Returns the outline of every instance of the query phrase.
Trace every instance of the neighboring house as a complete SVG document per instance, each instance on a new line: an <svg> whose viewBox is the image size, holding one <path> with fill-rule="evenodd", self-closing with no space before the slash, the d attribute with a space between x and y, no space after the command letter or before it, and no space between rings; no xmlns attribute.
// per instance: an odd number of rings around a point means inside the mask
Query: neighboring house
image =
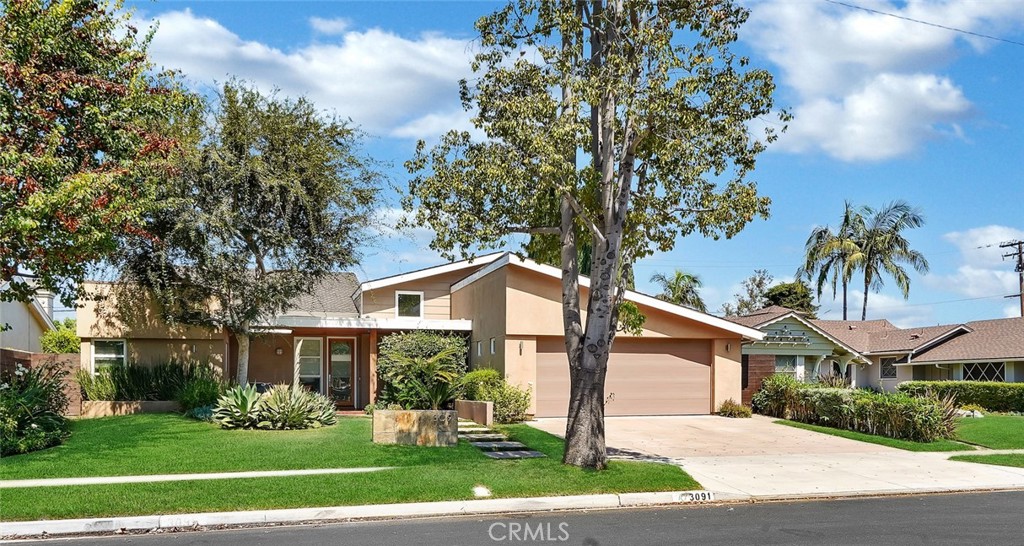
<svg viewBox="0 0 1024 546"><path fill-rule="evenodd" d="M295 302L295 309L273 319L252 342L248 375L251 381L298 383L333 397L340 407L361 407L377 399L376 364L378 340L393 332L416 330L463 332L470 345L470 366L495 368L512 383L533 390L531 413L540 416L565 416L568 407L569 381L562 326L560 270L506 253L499 253L360 283L350 274L338 274ZM727 399L741 398L740 344L763 337L754 329L631 291L624 296L638 305L647 319L641 336L619 333L615 339L606 382L607 415L709 414ZM152 320L152 307L143 304L133 318L111 320L93 303L79 309L79 334L83 339L83 366L92 369L114 361L155 362L173 357L206 359L218 363L230 377L236 370L236 349L224 333L194 328L170 328ZM584 303L589 280L581 278Z"/></svg>
<svg viewBox="0 0 1024 546"><path fill-rule="evenodd" d="M758 329L765 333L765 340L744 345L744 359L750 363L750 373L754 374L756 360L758 373L768 368L768 362L757 360L761 354L774 356L772 372L789 373L788 356L798 346L805 352L817 346L821 336L833 343L833 354L825 358L833 363L832 371L845 374L853 385L891 391L901 382L911 380L964 380L1024 382L1024 318L995 319L957 324L910 328L900 328L885 320L855 321L827 320L806 320L794 311L779 307L771 307L731 320ZM784 342L774 342L779 327L791 324L796 319L808 329L808 343L793 341L793 350ZM803 379L817 377L804 370ZM825 373L829 367L819 369Z"/></svg>
<svg viewBox="0 0 1024 546"><path fill-rule="evenodd" d="M41 352L40 337L46 332L56 328L53 321L54 303L54 298L52 294L42 293L32 298L31 302L0 302L0 348L12 349L36 353ZM0 292L7 290L7 283L2 283L0 287Z"/></svg>

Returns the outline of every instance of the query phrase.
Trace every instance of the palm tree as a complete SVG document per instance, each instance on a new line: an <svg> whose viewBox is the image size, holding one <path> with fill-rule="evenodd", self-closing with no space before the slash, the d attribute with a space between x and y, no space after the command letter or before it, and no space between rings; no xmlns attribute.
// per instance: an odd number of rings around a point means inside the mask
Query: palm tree
<svg viewBox="0 0 1024 546"><path fill-rule="evenodd" d="M863 209L858 210L847 200L842 220L836 232L826 225L814 228L805 245L805 263L796 272L797 279L805 278L816 287L817 297L820 299L824 286L830 281L834 299L837 291L837 284L841 284L843 303L843 320L847 319L848 302L847 297L849 283L862 257L862 250L859 242L864 229Z"/></svg>
<svg viewBox="0 0 1024 546"><path fill-rule="evenodd" d="M658 299L693 309L702 312L707 312L706 306L700 295L699 290L703 284L699 276L687 273L677 268L670 278L658 272L652 276L650 282L661 285L662 293L656 296Z"/></svg>
<svg viewBox="0 0 1024 546"><path fill-rule="evenodd" d="M869 290L878 292L883 285L882 275L887 274L893 278L906 300L909 296L910 280L906 270L901 264L909 264L919 273L926 273L929 269L929 265L923 254L910 248L909 242L902 234L903 230L921 227L925 221L919 209L913 207L901 200L890 203L878 211L866 208L865 212L871 215L862 235L861 244L862 255L856 265L864 272L864 292L862 314L862 320L866 320L866 313Z"/></svg>

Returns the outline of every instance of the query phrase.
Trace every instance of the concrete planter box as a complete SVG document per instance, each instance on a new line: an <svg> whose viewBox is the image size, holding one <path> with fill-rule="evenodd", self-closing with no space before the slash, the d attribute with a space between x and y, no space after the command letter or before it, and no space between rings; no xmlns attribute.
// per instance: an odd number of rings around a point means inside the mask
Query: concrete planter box
<svg viewBox="0 0 1024 546"><path fill-rule="evenodd" d="M373 412L372 429L373 443L389 444L450 447L458 444L458 421L457 412L453 410L377 410Z"/></svg>
<svg viewBox="0 0 1024 546"><path fill-rule="evenodd" d="M493 401L480 401L456 400L455 407L459 418L464 419L468 419L486 427L493 426Z"/></svg>
<svg viewBox="0 0 1024 546"><path fill-rule="evenodd" d="M89 418L142 413L171 413L180 411L180 405L174 401L83 401L80 418Z"/></svg>

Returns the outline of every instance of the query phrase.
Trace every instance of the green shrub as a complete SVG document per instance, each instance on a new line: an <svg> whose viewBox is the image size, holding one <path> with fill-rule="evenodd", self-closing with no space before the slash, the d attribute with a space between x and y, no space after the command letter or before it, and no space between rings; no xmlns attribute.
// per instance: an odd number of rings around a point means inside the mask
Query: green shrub
<svg viewBox="0 0 1024 546"><path fill-rule="evenodd" d="M1015 411L1024 413L1024 383L983 382L979 381L908 381L901 384L897 387L900 392L915 396L926 396L930 394L939 397L954 396L956 403L962 405L973 404L981 407L988 411L1005 412Z"/></svg>
<svg viewBox="0 0 1024 546"><path fill-rule="evenodd" d="M432 383L432 379L427 376L427 369L417 364L417 359L428 359L444 354L437 363L438 372L450 375L453 383L465 375L468 346L465 338L460 335L421 331L414 331L388 335L382 339L379 345L377 369L380 388L379 404L400 403L408 408L415 407L430 407L430 402L424 394L421 387Z"/></svg>
<svg viewBox="0 0 1024 546"><path fill-rule="evenodd" d="M282 430L316 428L327 425L334 425L337 421L336 410L333 402L324 395L307 390L302 385L276 385L263 395L257 407L258 419L257 426L261 428Z"/></svg>
<svg viewBox="0 0 1024 546"><path fill-rule="evenodd" d="M733 418L752 418L752 409L736 402L731 398L722 403L719 408L717 414L723 416Z"/></svg>
<svg viewBox="0 0 1024 546"><path fill-rule="evenodd" d="M222 382L218 378L197 377L188 381L180 391L177 398L182 411L187 414L195 408L208 407L214 406L224 390Z"/></svg>
<svg viewBox="0 0 1024 546"><path fill-rule="evenodd" d="M76 319L68 318L61 321L55 321L55 329L47 331L40 336L40 342L42 353L58 354L69 353L80 353L81 341L76 332Z"/></svg>
<svg viewBox="0 0 1024 546"><path fill-rule="evenodd" d="M185 416L202 421L214 421L214 405L209 406L202 406L193 408L185 412Z"/></svg>
<svg viewBox="0 0 1024 546"><path fill-rule="evenodd" d="M134 363L118 364L100 369L95 375L83 370L76 372L76 378L81 386L86 400L129 401L180 400L183 391L193 380L206 381L220 381L220 370L208 363L170 361L153 366L145 366Z"/></svg>
<svg viewBox="0 0 1024 546"><path fill-rule="evenodd" d="M752 402L753 410L760 414L780 418L786 418L786 411L793 403L796 390L803 385L793 377L785 374L773 374L762 381L761 389L752 395Z"/></svg>
<svg viewBox="0 0 1024 546"><path fill-rule="evenodd" d="M256 387L252 385L231 387L218 400L216 405L213 409L212 418L224 428L255 428L284 430L314 428L335 424L337 420L335 406L331 400L321 394L308 391L300 385L275 385L265 393L258 393Z"/></svg>
<svg viewBox="0 0 1024 546"><path fill-rule="evenodd" d="M484 388L478 395L478 400L488 400L493 401L493 412L494 422L503 424L521 422L526 419L531 399L531 392L510 384L503 380L496 385Z"/></svg>
<svg viewBox="0 0 1024 546"><path fill-rule="evenodd" d="M457 349L450 348L428 357L409 357L398 355L394 356L401 365L393 376L396 384L401 386L398 392L399 402L407 409L426 409L435 410L444 409L461 395L463 389L461 373L450 368L448 361Z"/></svg>
<svg viewBox="0 0 1024 546"><path fill-rule="evenodd" d="M29 370L18 364L14 371L0 376L0 456L10 455L34 451L62 443L69 434L69 424L64 416L69 402L64 390L64 382L67 372L61 365L48 362Z"/></svg>
<svg viewBox="0 0 1024 546"><path fill-rule="evenodd" d="M465 399L470 400L480 400L479 396L482 391L499 386L504 381L497 370L489 368L483 368L470 371L463 377Z"/></svg>

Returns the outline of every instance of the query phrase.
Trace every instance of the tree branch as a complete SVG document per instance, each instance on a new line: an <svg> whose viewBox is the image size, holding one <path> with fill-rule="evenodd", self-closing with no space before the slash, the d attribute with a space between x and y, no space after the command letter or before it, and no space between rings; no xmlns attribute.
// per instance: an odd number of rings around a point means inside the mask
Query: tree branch
<svg viewBox="0 0 1024 546"><path fill-rule="evenodd" d="M564 196L573 210L579 218L583 221L585 225L602 244L606 241L605 237L596 224L586 213L578 201L569 193L565 193Z"/></svg>
<svg viewBox="0 0 1024 546"><path fill-rule="evenodd" d="M512 233L535 234L546 234L557 235L561 234L561 228L557 227L538 227L517 226L508 228L508 231Z"/></svg>

